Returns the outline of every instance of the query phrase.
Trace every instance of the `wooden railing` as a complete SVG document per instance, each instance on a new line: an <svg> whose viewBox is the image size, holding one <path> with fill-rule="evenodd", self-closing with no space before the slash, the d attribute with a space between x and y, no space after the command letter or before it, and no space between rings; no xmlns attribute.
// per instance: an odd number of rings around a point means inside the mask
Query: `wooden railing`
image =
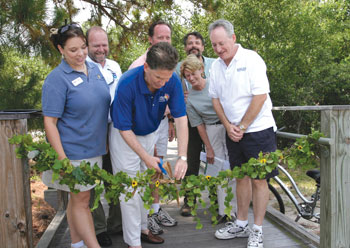
<svg viewBox="0 0 350 248"><path fill-rule="evenodd" d="M327 137L319 140L322 144L326 144L327 148L322 151L321 158L321 221L320 248L350 248L350 242L350 123L350 105L342 106L318 106L274 107L274 110L293 111L321 111L321 130ZM28 112L6 113L0 112L0 192L0 241L1 247L13 248L33 247L32 236L32 223L29 176L29 169L25 159L17 159L15 153L15 146L8 143L8 139L17 134L25 134L27 131L27 119L37 116L33 113ZM60 194L59 201L59 210L64 211L67 198L66 194ZM293 136L295 139L300 134L291 134L279 132L278 136Z"/></svg>
<svg viewBox="0 0 350 248"><path fill-rule="evenodd" d="M320 248L350 248L350 105L336 105L334 106L306 106L284 107L274 107L273 110L294 111L321 111L321 130L327 138L322 138L318 141L327 147L322 150L320 166L321 172L321 205ZM278 132L279 137L296 138L301 135L282 132Z"/></svg>

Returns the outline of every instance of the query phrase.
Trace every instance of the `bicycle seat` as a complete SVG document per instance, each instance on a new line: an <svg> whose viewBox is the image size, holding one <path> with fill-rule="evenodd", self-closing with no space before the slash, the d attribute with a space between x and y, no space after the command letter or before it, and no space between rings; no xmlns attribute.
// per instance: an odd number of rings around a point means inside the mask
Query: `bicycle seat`
<svg viewBox="0 0 350 248"><path fill-rule="evenodd" d="M313 170L309 170L305 173L310 177L313 178L316 182L316 183L320 184L320 170L315 169Z"/></svg>

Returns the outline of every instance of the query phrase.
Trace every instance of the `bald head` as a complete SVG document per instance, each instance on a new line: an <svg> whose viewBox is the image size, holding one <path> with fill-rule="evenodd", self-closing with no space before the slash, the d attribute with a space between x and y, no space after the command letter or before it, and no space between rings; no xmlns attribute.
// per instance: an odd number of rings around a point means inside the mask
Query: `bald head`
<svg viewBox="0 0 350 248"><path fill-rule="evenodd" d="M99 63L103 66L104 66L106 59L109 54L109 50L108 37L106 32L103 28L96 26L94 26L87 31L88 51L89 56L94 62Z"/></svg>

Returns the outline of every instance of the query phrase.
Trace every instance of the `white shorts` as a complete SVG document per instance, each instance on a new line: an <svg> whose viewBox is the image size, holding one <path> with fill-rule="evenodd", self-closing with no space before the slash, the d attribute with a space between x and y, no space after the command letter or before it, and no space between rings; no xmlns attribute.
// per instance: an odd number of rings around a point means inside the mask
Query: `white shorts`
<svg viewBox="0 0 350 248"><path fill-rule="evenodd" d="M50 170L43 172L42 179L43 183L49 187L64 191L70 192L70 190L68 186L64 184L64 185L59 184L59 181L57 180L53 182L52 181L52 176L53 172ZM70 160L71 163L74 167L78 167L82 161L90 162L91 167L92 165L93 167L96 162L98 164L99 168L102 168L102 156L97 156L97 157L85 159L77 160ZM80 190L81 192L86 191L93 189L96 185L91 185L83 186L85 185L76 184L74 188Z"/></svg>

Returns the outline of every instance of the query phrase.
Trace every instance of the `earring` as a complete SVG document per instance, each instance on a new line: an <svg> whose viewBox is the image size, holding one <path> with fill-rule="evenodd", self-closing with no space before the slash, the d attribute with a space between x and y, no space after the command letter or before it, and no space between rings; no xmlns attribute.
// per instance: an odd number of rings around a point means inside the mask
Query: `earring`
<svg viewBox="0 0 350 248"><path fill-rule="evenodd" d="M203 79L206 79L206 76L204 72L202 72L201 75Z"/></svg>

